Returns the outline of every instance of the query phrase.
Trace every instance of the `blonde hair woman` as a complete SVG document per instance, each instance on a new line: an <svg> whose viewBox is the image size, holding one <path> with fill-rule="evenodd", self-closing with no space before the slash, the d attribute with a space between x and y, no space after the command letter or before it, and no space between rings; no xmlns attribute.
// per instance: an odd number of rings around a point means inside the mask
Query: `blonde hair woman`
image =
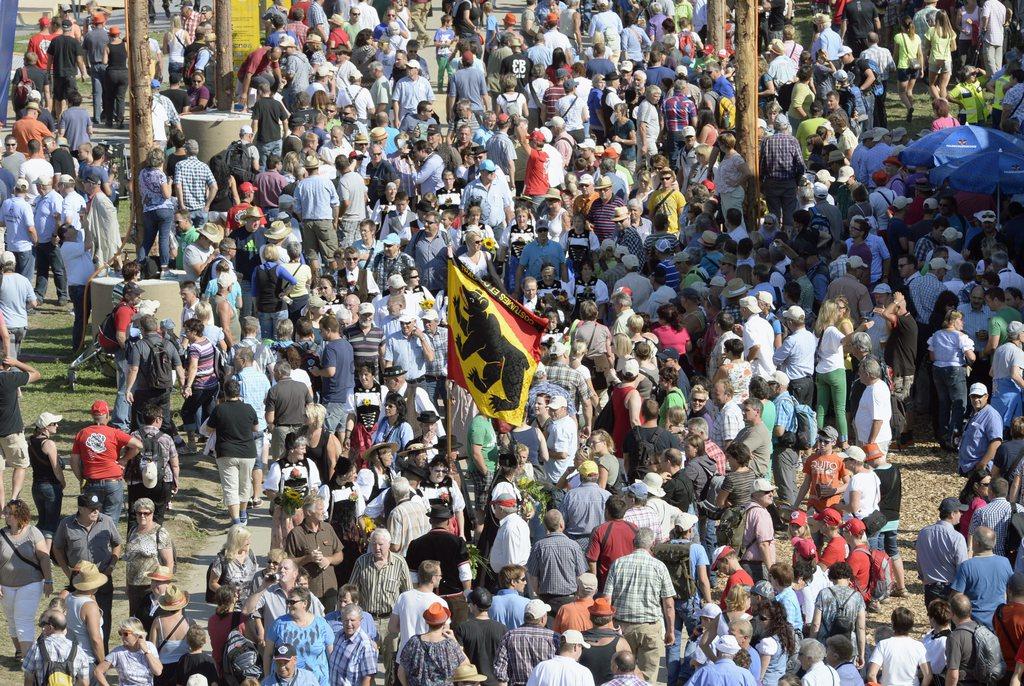
<svg viewBox="0 0 1024 686"><path fill-rule="evenodd" d="M310 403L305 410L305 435L308 441L307 457L315 462L323 483L329 483L334 474L335 467L343 449L340 439L333 433L325 428L327 410L324 405L317 403Z"/></svg>
<svg viewBox="0 0 1024 686"><path fill-rule="evenodd" d="M168 55L168 74L169 78L175 74L182 76L184 67L184 51L190 41L188 33L183 29L181 15L173 15L169 29L164 33L162 46L164 54Z"/></svg>
<svg viewBox="0 0 1024 686"><path fill-rule="evenodd" d="M929 30L925 38L929 48L929 87L933 99L948 99L948 93L947 87L952 73L952 52L956 50L956 32L952 27L947 13L942 11L934 13L935 24Z"/></svg>
<svg viewBox="0 0 1024 686"><path fill-rule="evenodd" d="M235 609L240 610L243 602L248 598L253 580L259 567L255 556L251 549L251 532L244 525L234 525L229 529L225 543L210 566L207 585L210 590L207 594L209 603L213 601L213 595L221 586L229 586L238 590Z"/></svg>
<svg viewBox="0 0 1024 686"><path fill-rule="evenodd" d="M967 381L965 367L975 361L974 343L972 338L963 332L964 320L963 313L957 310L951 310L946 314L943 324L943 328L933 334L928 340L929 355L933 365L933 376L938 404L938 426L943 428L939 441L940 446L947 449L952 445L953 432L960 427L967 410Z"/></svg>
<svg viewBox="0 0 1024 686"><path fill-rule="evenodd" d="M141 622L132 616L121 623L118 632L121 638L122 644L111 651L93 670L94 681L102 686L108 685L105 675L112 668L117 672L119 683L151 686L154 682L154 676L161 676L165 666L161 664L156 646L146 638L146 633Z"/></svg>
<svg viewBox="0 0 1024 686"><path fill-rule="evenodd" d="M816 404L817 420L819 429L824 426L825 418L830 408L834 409L840 445L846 447L848 436L848 427L846 415L846 405L847 389L845 359L845 347L853 333L852 326L849 322L849 307L845 300L839 298L823 302L815 326L815 333L819 340L815 364L817 399Z"/></svg>
<svg viewBox="0 0 1024 686"><path fill-rule="evenodd" d="M652 333L643 331L646 325L646 321L642 315L638 314L633 314L627 320L627 326L630 337L634 345L638 342L645 340L656 346L658 345L658 338Z"/></svg>

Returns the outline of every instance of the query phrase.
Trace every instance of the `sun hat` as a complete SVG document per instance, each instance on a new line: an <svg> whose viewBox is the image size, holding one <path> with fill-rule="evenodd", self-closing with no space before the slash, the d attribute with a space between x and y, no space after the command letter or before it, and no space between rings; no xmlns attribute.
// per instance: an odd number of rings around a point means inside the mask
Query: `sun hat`
<svg viewBox="0 0 1024 686"><path fill-rule="evenodd" d="M479 673L474 665L468 663L459 666L452 675L451 680L454 683L466 682L475 683L480 683L486 681L488 677Z"/></svg>
<svg viewBox="0 0 1024 686"><path fill-rule="evenodd" d="M725 288L722 293L722 296L726 298L734 298L742 296L749 291L749 286L741 279L737 277L729 280Z"/></svg>
<svg viewBox="0 0 1024 686"><path fill-rule="evenodd" d="M649 495L659 498L665 498L665 492L663 488L664 479L661 475L655 472L649 472L644 476L643 480L636 483L641 483L646 486Z"/></svg>
<svg viewBox="0 0 1024 686"><path fill-rule="evenodd" d="M594 603L589 607L589 614L592 616L615 616L616 610L610 603L607 597L601 596L594 599Z"/></svg>
<svg viewBox="0 0 1024 686"><path fill-rule="evenodd" d="M72 579L72 585L74 589L81 591L88 591L97 589L103 586L107 583L108 579L107 575L101 573L95 563L86 560L82 560L76 565Z"/></svg>
<svg viewBox="0 0 1024 686"><path fill-rule="evenodd" d="M43 411L37 418L34 425L38 428L42 428L50 425L60 423L63 418L61 415Z"/></svg>
<svg viewBox="0 0 1024 686"><path fill-rule="evenodd" d="M158 603L160 609L172 612L184 608L189 603L189 594L178 586L172 583L159 598Z"/></svg>
<svg viewBox="0 0 1024 686"><path fill-rule="evenodd" d="M164 565L158 565L155 569L146 575L146 576L153 581L162 582L167 582L172 581L176 578L170 568Z"/></svg>
<svg viewBox="0 0 1024 686"><path fill-rule="evenodd" d="M451 617L451 613L449 609L439 603L435 602L430 605L422 614L424 620L430 625L435 625L442 624Z"/></svg>

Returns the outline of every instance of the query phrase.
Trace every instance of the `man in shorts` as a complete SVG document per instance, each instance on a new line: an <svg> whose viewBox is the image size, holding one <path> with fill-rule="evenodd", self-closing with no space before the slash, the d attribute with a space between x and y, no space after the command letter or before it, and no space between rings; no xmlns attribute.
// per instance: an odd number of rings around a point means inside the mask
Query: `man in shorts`
<svg viewBox="0 0 1024 686"><path fill-rule="evenodd" d="M20 388L38 380L42 377L37 370L27 363L9 357L4 360L0 369L0 502L4 503L19 498L29 463L28 445L24 433L24 427L20 405ZM7 465L13 467L11 498L5 498L3 472Z"/></svg>

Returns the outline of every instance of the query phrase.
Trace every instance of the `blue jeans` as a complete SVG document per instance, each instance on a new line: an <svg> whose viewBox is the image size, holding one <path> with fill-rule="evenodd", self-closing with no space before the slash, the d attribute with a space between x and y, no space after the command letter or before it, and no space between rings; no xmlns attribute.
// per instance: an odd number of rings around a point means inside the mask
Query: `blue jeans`
<svg viewBox="0 0 1024 686"><path fill-rule="evenodd" d="M953 436L961 430L967 407L967 389L965 368L958 366L944 367L933 366L933 377L937 394L939 438L948 445L952 443Z"/></svg>
<svg viewBox="0 0 1024 686"><path fill-rule="evenodd" d="M130 421L131 407L126 399L127 389L126 385L128 370L128 366L126 358L126 352L122 349L118 349L114 355L117 372L117 391L113 413L109 424L124 431L130 431Z"/></svg>
<svg viewBox="0 0 1024 686"><path fill-rule="evenodd" d="M159 235L159 259L161 268L165 268L169 265L170 249L170 235L173 228L174 210L170 208L164 208L143 212L143 224L144 234L142 244L138 247L137 258L141 260L148 256L154 243Z"/></svg>
<svg viewBox="0 0 1024 686"><path fill-rule="evenodd" d="M704 518L699 521L699 528L700 542L707 550L714 550L717 542L717 531L718 521Z"/></svg>
<svg viewBox="0 0 1024 686"><path fill-rule="evenodd" d="M266 170L267 160L270 155L275 155L280 158L282 152L283 140L277 140L266 143L257 145L257 149L259 153L261 169Z"/></svg>
<svg viewBox="0 0 1024 686"><path fill-rule="evenodd" d="M207 223L209 213L204 208L199 210L195 210L189 211L189 216L194 228L199 228Z"/></svg>
<svg viewBox="0 0 1024 686"><path fill-rule="evenodd" d="M289 318L287 310L283 310L275 313L257 313L261 331L261 337L264 339L274 339L276 323L281 320Z"/></svg>
<svg viewBox="0 0 1024 686"><path fill-rule="evenodd" d="M83 494L97 494L102 504L102 512L112 518L113 522L117 525L123 508L125 494L124 489L124 483L120 481L105 481L103 482L88 482L82 491Z"/></svg>
<svg viewBox="0 0 1024 686"><path fill-rule="evenodd" d="M14 252L15 258L15 271L25 277L31 282L34 278L35 268L35 254L34 249L22 252Z"/></svg>
<svg viewBox="0 0 1024 686"><path fill-rule="evenodd" d="M683 637L689 635L683 623L686 609L686 602L678 599L675 600L675 616L674 627L675 641L673 645L668 647L666 657L667 679L667 686L678 686L681 669L681 647L685 651L682 641Z"/></svg>
<svg viewBox="0 0 1024 686"><path fill-rule="evenodd" d="M59 248L51 241L38 243L35 248L36 260L36 269L35 290L38 301L42 302L47 291L49 281L48 274L52 270L56 286L58 301L67 301L69 297L66 273Z"/></svg>
<svg viewBox="0 0 1024 686"><path fill-rule="evenodd" d="M89 70L93 91L93 119L97 122L101 121L102 117L103 93L103 85L105 80L106 68L106 64L94 64Z"/></svg>
<svg viewBox="0 0 1024 686"><path fill-rule="evenodd" d="M85 313L87 309L84 302L86 287L85 285L73 285L68 287L68 292L73 306L74 318L72 333L72 349L77 349L82 341L85 321Z"/></svg>
<svg viewBox="0 0 1024 686"><path fill-rule="evenodd" d="M31 489L32 497L38 513L37 526L46 538L52 538L61 520L61 506L63 494L63 487L56 483L34 482Z"/></svg>

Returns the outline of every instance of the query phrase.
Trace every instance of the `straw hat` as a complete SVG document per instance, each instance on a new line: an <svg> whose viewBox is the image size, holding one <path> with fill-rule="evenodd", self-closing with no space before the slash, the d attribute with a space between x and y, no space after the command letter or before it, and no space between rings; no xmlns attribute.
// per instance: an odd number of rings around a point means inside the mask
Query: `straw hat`
<svg viewBox="0 0 1024 686"><path fill-rule="evenodd" d="M161 610L172 612L184 608L189 603L189 594L185 591L175 584L171 584L160 597L158 603Z"/></svg>
<svg viewBox="0 0 1024 686"><path fill-rule="evenodd" d="M612 217L613 222L625 221L629 219L629 209L624 206L617 206Z"/></svg>
<svg viewBox="0 0 1024 686"><path fill-rule="evenodd" d="M278 220L271 223L269 227L264 230L264 235L267 240L275 241L276 240L282 240L291 234L291 227L283 221Z"/></svg>
<svg viewBox="0 0 1024 686"><path fill-rule="evenodd" d="M218 245L224 236L224 231L222 227L217 224L211 223L207 223L197 230L200 235L205 237L213 243Z"/></svg>
<svg viewBox="0 0 1024 686"><path fill-rule="evenodd" d="M98 568L93 562L87 561L81 561L76 568L77 572L73 577L72 586L79 591L88 591L97 589L106 584L108 580L108 576L100 572Z"/></svg>
<svg viewBox="0 0 1024 686"><path fill-rule="evenodd" d="M398 448L398 444L391 442L382 442L373 445L365 451L363 457L368 463L380 450L389 449L392 453L396 453Z"/></svg>
<svg viewBox="0 0 1024 686"><path fill-rule="evenodd" d="M726 285L725 289L722 293L723 297L728 298L735 298L743 295L749 291L749 286L739 278L732 278Z"/></svg>
<svg viewBox="0 0 1024 686"><path fill-rule="evenodd" d="M164 582L173 581L175 578L173 573L170 568L164 565L159 565L146 576L153 581Z"/></svg>
<svg viewBox="0 0 1024 686"><path fill-rule="evenodd" d="M328 20L329 24L334 24L340 26L344 26L344 19L341 14L336 13L331 16Z"/></svg>
<svg viewBox="0 0 1024 686"><path fill-rule="evenodd" d="M480 683L486 681L487 677L479 673L474 665L470 664L465 664L456 669L451 678L453 683L468 682Z"/></svg>

